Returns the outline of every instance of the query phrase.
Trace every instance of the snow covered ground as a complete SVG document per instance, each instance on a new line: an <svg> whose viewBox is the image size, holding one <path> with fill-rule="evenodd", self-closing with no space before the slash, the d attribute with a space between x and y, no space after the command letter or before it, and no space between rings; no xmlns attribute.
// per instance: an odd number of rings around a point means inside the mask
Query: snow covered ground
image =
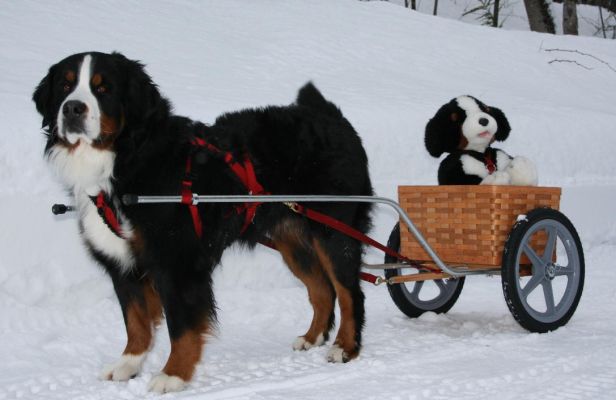
<svg viewBox="0 0 616 400"><path fill-rule="evenodd" d="M613 343L616 326L616 281L615 152L616 54L613 41L489 29L416 13L388 3L349 0L275 1L214 0L203 2L121 1L48 2L27 0L2 3L0 10L0 253L0 399L129 399L145 397L147 381L164 365L170 346L163 328L141 375L127 383L101 382L96 377L103 365L114 361L123 349L125 337L122 318L110 283L83 251L73 217L53 218L49 211L51 203L68 200L41 160L44 139L39 133L40 122L29 96L52 63L71 53L89 50L118 51L143 62L179 113L210 122L223 111L262 105L290 103L301 84L310 79L339 106L361 134L369 155L376 193L394 198L397 184L435 184L438 162L423 149L423 127L439 106L460 94L471 94L505 111L514 130L503 148L537 161L541 184L564 186L562 209L578 228L586 253L587 281L578 310L568 325L550 334L531 334L520 328L510 315L502 296L499 278L470 277L456 306L446 315L427 314L413 321L399 313L383 287L365 286L367 318L361 358L345 365L327 364L325 347L299 353L291 351L291 342L309 325L310 310L305 291L271 250L259 249L253 256L236 249L227 254L215 280L221 329L209 341L196 377L187 390L164 398L339 399L612 399L616 390L616 351ZM373 236L385 241L396 218L390 210L378 209ZM579 51L597 57L571 53L544 51L554 48ZM563 62L548 63L556 58L577 61L590 69ZM381 255L370 251L366 261L379 262Z"/></svg>

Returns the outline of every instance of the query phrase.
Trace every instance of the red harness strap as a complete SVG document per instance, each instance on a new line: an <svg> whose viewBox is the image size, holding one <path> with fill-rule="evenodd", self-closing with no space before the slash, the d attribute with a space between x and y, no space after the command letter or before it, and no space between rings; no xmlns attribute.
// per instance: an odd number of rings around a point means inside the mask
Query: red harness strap
<svg viewBox="0 0 616 400"><path fill-rule="evenodd" d="M215 146L201 138L195 138L190 142L194 146L204 148L215 154L223 154L223 159L246 188L250 195L262 195L269 194L258 181L255 173L253 163L247 155L244 157L243 164L236 161L231 152L221 150ZM193 224L198 237L202 237L202 224L196 203L193 198L192 185L192 157L188 156L186 164L185 173L186 177L182 182L182 203L188 205L193 220ZM252 222L256 213L258 206L263 203L256 202L254 203L246 203L235 208L238 214L244 212L245 218L241 233L245 231Z"/></svg>
<svg viewBox="0 0 616 400"><path fill-rule="evenodd" d="M115 211L113 207L109 205L110 201L102 190L96 197L91 197L94 204L97 208L99 214L103 220L108 226L116 236L123 238L120 224L116 216Z"/></svg>
<svg viewBox="0 0 616 400"><path fill-rule="evenodd" d="M417 263L405 256L384 245L350 226L334 218L298 204L294 203L289 207L294 211L305 216L310 219L330 227L342 233L366 244L373 246L387 254L400 260L408 262L412 266L416 266L417 268L426 269L435 272L443 272L439 269L425 265L417 265Z"/></svg>

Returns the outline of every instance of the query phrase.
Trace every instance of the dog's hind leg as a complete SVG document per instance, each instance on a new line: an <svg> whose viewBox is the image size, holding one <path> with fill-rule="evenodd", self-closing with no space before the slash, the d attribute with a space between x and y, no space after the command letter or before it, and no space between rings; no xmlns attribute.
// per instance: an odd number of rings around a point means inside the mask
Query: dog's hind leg
<svg viewBox="0 0 616 400"><path fill-rule="evenodd" d="M322 345L329 337L329 333L334 323L335 291L317 256L312 247L310 236L305 224L297 219L286 219L277 225L272 236L275 244L292 273L305 284L313 311L313 317L308 331L294 341L293 346L294 350L307 350L313 347Z"/></svg>
<svg viewBox="0 0 616 400"><path fill-rule="evenodd" d="M333 362L346 362L358 356L361 346L361 335L364 322L364 296L360 288L359 271L361 260L361 245L355 240L334 232L328 240L314 239L314 247L323 268L333 284L338 300L341 317L338 333L333 345L328 354L328 361Z"/></svg>
<svg viewBox="0 0 616 400"><path fill-rule="evenodd" d="M116 363L105 367L100 375L102 379L118 381L128 380L139 373L145 357L152 344L153 334L162 317L162 310L159 296L153 287L149 279L138 279L132 276L122 276L118 275L112 277L117 295L122 309L127 335L127 343L122 356Z"/></svg>
<svg viewBox="0 0 616 400"><path fill-rule="evenodd" d="M292 273L306 285L310 302L313 308L313 319L307 332L295 340L293 344L293 350L306 350L323 344L328 340L330 331L334 323L334 313L335 291L327 276L321 266L318 259L311 249L301 247L297 243L281 241L276 241L276 246Z"/></svg>

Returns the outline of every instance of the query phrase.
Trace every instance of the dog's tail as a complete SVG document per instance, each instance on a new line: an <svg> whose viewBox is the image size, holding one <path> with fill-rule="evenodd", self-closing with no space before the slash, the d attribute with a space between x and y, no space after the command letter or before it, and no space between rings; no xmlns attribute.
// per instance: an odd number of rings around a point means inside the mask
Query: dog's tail
<svg viewBox="0 0 616 400"><path fill-rule="evenodd" d="M338 107L326 100L312 82L307 82L299 91L296 102L299 105L308 107L319 110L332 116L341 118L342 114Z"/></svg>

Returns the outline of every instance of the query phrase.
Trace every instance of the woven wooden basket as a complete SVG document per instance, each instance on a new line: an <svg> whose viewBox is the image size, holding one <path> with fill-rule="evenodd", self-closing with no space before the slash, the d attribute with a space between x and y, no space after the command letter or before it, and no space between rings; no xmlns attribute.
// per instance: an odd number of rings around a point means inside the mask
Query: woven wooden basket
<svg viewBox="0 0 616 400"><path fill-rule="evenodd" d="M505 241L516 221L518 216L538 207L545 206L558 210L562 189L547 187L495 186L474 185L470 186L399 186L399 203L440 258L448 264L465 265L472 268L483 268L500 266ZM431 259L407 229L401 229L401 253L414 260L431 262ZM546 235L533 235L531 246L541 254L545 245Z"/></svg>

